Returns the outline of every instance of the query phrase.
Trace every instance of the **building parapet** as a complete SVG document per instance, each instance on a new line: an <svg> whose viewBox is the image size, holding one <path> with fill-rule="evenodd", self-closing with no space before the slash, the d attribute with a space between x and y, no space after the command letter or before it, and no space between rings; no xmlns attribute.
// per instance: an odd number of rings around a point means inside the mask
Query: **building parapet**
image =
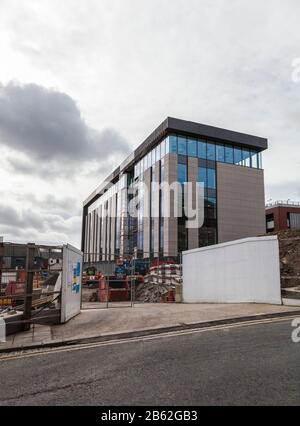
<svg viewBox="0 0 300 426"><path fill-rule="evenodd" d="M293 200L288 200L284 201L280 200L278 201L269 203L266 205L266 209L269 209L277 207L299 207L300 209L300 202L292 201Z"/></svg>

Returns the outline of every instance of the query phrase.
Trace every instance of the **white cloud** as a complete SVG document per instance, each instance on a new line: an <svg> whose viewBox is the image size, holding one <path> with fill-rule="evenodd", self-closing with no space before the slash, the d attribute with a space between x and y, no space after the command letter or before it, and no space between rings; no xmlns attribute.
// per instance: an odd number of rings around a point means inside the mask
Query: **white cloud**
<svg viewBox="0 0 300 426"><path fill-rule="evenodd" d="M270 148L265 157L267 198L299 198L300 164L299 131L300 85L292 81L293 60L300 57L300 36L299 29L300 3L296 0L283 2L278 0L255 1L239 0L150 0L66 0L62 2L58 0L0 0L0 82L6 86L11 80L34 84L66 94L74 100L88 128L98 129L100 134L104 128L114 128L128 140L133 149L168 115L269 137ZM0 177L6 191L36 192L39 199L48 194L71 197L81 202L114 165L118 164L122 156L113 155L109 162L96 164L84 168L84 174L78 172L71 182L64 178L54 180L31 177L29 164L22 155L18 156L8 146L0 161ZM8 166L9 162L19 171L12 174ZM41 166L41 175L46 175L47 165ZM7 203L13 205L16 201L7 197Z"/></svg>

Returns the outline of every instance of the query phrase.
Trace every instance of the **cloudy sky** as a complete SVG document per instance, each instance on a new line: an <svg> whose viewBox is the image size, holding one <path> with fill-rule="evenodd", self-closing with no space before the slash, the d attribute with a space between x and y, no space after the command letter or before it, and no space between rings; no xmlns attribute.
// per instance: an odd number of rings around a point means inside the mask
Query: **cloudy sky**
<svg viewBox="0 0 300 426"><path fill-rule="evenodd" d="M168 116L191 120L267 137L271 148L263 160L266 173L266 199L300 199L300 74L293 67L300 55L300 0L251 0L99 0L0 0L0 233L7 240L19 241L70 242L79 246L82 202L122 159Z"/></svg>

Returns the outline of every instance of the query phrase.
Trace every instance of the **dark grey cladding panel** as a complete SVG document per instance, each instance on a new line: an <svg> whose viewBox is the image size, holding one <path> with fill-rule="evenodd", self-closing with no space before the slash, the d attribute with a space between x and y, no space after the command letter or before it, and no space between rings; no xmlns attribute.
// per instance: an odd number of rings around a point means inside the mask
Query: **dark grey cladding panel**
<svg viewBox="0 0 300 426"><path fill-rule="evenodd" d="M173 118L168 118L168 132L181 132L193 136L201 137L212 139L218 141L225 141L234 144L240 144L245 145L256 148L262 150L266 150L268 147L268 140L264 138L259 137L246 134L224 129L192 122L177 119Z"/></svg>
<svg viewBox="0 0 300 426"><path fill-rule="evenodd" d="M135 150L134 154L135 158L139 158L145 154L157 143L167 134L168 126L168 119L166 119L142 144Z"/></svg>
<svg viewBox="0 0 300 426"><path fill-rule="evenodd" d="M249 147L258 149L262 151L268 149L268 140L264 138L259 137L233 131L215 127L169 117L134 151L134 156L137 161L142 157L168 134L173 132L178 133L185 134L190 136L208 138L217 141L227 142L236 145L244 145Z"/></svg>

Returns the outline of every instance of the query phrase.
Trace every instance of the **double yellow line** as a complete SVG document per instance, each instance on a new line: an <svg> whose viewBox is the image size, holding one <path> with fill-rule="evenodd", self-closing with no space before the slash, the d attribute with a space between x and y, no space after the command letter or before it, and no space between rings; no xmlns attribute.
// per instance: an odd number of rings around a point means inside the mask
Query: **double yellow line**
<svg viewBox="0 0 300 426"><path fill-rule="evenodd" d="M290 316L290 317L266 319L262 320L256 320L231 324L215 326L203 328L170 332L145 336L122 339L96 343L84 344L79 344L71 346L72 347L64 346L59 348L36 350L30 350L27 352L4 355L0 356L0 363L9 361L30 358L68 352L72 352L110 346L134 343L169 338L198 334L206 333L214 331L218 331L229 330L237 328L254 326L261 324L268 324L292 321L296 316Z"/></svg>

